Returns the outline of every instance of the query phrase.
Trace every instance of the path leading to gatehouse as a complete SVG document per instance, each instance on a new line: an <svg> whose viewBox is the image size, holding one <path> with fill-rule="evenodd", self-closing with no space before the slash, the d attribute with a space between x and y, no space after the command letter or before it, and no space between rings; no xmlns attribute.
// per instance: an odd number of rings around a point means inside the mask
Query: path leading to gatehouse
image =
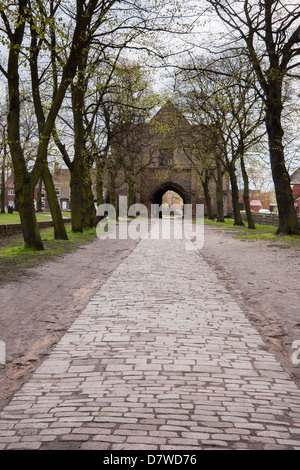
<svg viewBox="0 0 300 470"><path fill-rule="evenodd" d="M213 448L240 449L300 449L300 390L270 350L231 294L220 282L200 251L186 250L185 240L142 240L114 271L91 299L48 356L0 414L0 449L78 449L147 450L188 449L196 450Z"/></svg>

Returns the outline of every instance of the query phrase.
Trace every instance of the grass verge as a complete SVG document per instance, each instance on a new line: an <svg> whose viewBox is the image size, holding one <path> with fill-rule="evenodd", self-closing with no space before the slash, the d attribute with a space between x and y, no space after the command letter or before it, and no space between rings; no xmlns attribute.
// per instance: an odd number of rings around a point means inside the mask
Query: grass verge
<svg viewBox="0 0 300 470"><path fill-rule="evenodd" d="M96 236L96 228L85 228L83 233L75 233L71 231L71 226L66 224L66 229L68 234L69 240L55 240L53 234L53 228L47 228L40 231L45 249L44 251L37 251L24 247L24 242L22 237L18 237L11 239L5 239L5 243L0 248L0 285L12 281L18 281L22 275L26 275L28 269L37 266L54 259L67 253L71 253L81 245L91 242Z"/></svg>
<svg viewBox="0 0 300 470"><path fill-rule="evenodd" d="M20 223L20 219L19 212L16 211L12 214L5 213L5 214L0 213L0 225L15 224ZM44 212L42 213L36 213L37 221L39 222L51 220L51 213L49 212ZM70 212L62 212L62 216L65 217L71 217Z"/></svg>
<svg viewBox="0 0 300 470"><path fill-rule="evenodd" d="M4 213L6 214L0 214L0 225L15 224L21 223L20 222L20 217L18 212L14 212L13 214ZM51 214L44 214L46 215L37 214L37 221L39 222L43 221L47 221L51 219Z"/></svg>
<svg viewBox="0 0 300 470"><path fill-rule="evenodd" d="M276 246L283 249L290 248L300 248L300 236L296 235L275 235L276 227L268 225L264 225L256 224L256 228L253 230L248 229L246 222L244 226L234 226L234 219L225 219L225 223L221 223L214 221L209 220L205 217L205 225L218 227L218 228L232 231L234 233L234 237L243 240L258 241L262 241L271 242L271 246Z"/></svg>

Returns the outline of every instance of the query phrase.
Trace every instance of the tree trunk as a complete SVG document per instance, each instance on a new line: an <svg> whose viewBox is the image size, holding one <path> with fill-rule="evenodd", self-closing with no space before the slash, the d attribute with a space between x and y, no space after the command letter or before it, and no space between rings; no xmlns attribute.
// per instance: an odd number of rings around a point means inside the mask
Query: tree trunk
<svg viewBox="0 0 300 470"><path fill-rule="evenodd" d="M209 220L213 220L215 219L212 206L212 202L210 193L209 188L209 184L210 178L207 176L205 176L203 181L202 182L206 204L207 211Z"/></svg>
<svg viewBox="0 0 300 470"><path fill-rule="evenodd" d="M109 195L109 202L116 210L116 214L117 212L117 198L116 189L116 185L115 180L116 176L115 172L113 175L111 172L110 176Z"/></svg>
<svg viewBox="0 0 300 470"><path fill-rule="evenodd" d="M220 223L224 222L224 214L223 193L223 176L221 168L220 162L216 161L217 169L216 189L217 209L217 222L221 222Z"/></svg>
<svg viewBox="0 0 300 470"><path fill-rule="evenodd" d="M244 224L242 220L239 205L239 193L236 175L235 173L235 169L233 165L231 165L229 169L229 173L231 184L232 197L232 201L234 220L234 225L240 226L244 226Z"/></svg>
<svg viewBox="0 0 300 470"><path fill-rule="evenodd" d="M0 197L1 213L5 214L5 159L3 159L1 173L1 193Z"/></svg>
<svg viewBox="0 0 300 470"><path fill-rule="evenodd" d="M19 206L17 192L15 190L14 206L14 210L18 212L19 212ZM13 177L14 179L14 186L16 189L16 180L15 173Z"/></svg>
<svg viewBox="0 0 300 470"><path fill-rule="evenodd" d="M243 198L247 217L248 227L250 229L255 229L255 225L253 216L251 211L249 193L249 182L248 177L245 166L244 159L245 158L241 157L241 168L244 184L244 189Z"/></svg>
<svg viewBox="0 0 300 470"><path fill-rule="evenodd" d="M86 185L82 185L82 208L81 212L82 216L82 226L85 227L94 227L97 225L98 221L96 214L96 209L94 203L94 198L90 187Z"/></svg>
<svg viewBox="0 0 300 470"><path fill-rule="evenodd" d="M128 186L128 210L134 203L135 205L135 194L134 183L130 182Z"/></svg>
<svg viewBox="0 0 300 470"><path fill-rule="evenodd" d="M97 204L98 206L103 204L104 203L103 196L103 172L102 167L100 163L98 158L97 157L96 164L96 188L97 200Z"/></svg>
<svg viewBox="0 0 300 470"><path fill-rule="evenodd" d="M45 166L43 172L43 178L47 195L48 202L49 202L52 219L54 227L54 238L60 240L68 240L68 238L66 230L62 216L61 211L57 197L52 177L48 166Z"/></svg>
<svg viewBox="0 0 300 470"><path fill-rule="evenodd" d="M18 202L20 217L22 228L25 247L31 248L37 250L45 250L42 242L38 225L36 218L34 204L34 195L31 186L29 177L25 181L20 178L16 178L16 195Z"/></svg>
<svg viewBox="0 0 300 470"><path fill-rule="evenodd" d="M81 188L81 209L82 223L83 227L94 227L97 225L98 221L96 214L96 210L95 208L93 190L92 192L91 170L90 165L88 165L83 161L81 175L82 175Z"/></svg>
<svg viewBox="0 0 300 470"><path fill-rule="evenodd" d="M299 226L295 209L292 191L290 183L290 178L285 163L283 145L282 141L283 137L283 130L281 124L281 107L274 104L268 106L266 113L266 124L269 142L269 148L272 174L275 190L278 208L279 220L279 226L276 232L278 234L300 234Z"/></svg>
<svg viewBox="0 0 300 470"><path fill-rule="evenodd" d="M34 202L34 190L29 172L27 170L22 147L20 141L20 105L19 82L19 48L23 41L24 27L24 23L20 21L16 28L14 39L17 41L13 44L19 47L11 47L9 51L8 64L7 70L9 79L8 80L9 109L7 119L7 125L9 146L14 169L16 199L20 216L25 246L37 250L44 250L36 217ZM22 17L23 11L27 6L25 1L19 1L19 9Z"/></svg>
<svg viewBox="0 0 300 470"><path fill-rule="evenodd" d="M71 216L72 232L83 232L82 224L81 209L81 182L80 173L79 169L77 170L74 164L71 174L70 184L71 194Z"/></svg>
<svg viewBox="0 0 300 470"><path fill-rule="evenodd" d="M79 59L77 77L77 82L72 84L71 88L72 96L72 106L74 125L74 156L71 177L71 209L72 231L77 232L83 232L82 219L83 219L81 211L82 209L82 185L83 177L81 173L83 168L83 163L85 146L84 144L86 136L83 121L83 115L85 91L85 85L84 81L85 75L85 71L87 60L88 49L82 51L82 53Z"/></svg>
<svg viewBox="0 0 300 470"><path fill-rule="evenodd" d="M42 183L43 181L42 176L39 180L39 183L37 195L37 209L36 207L37 212L42 212L42 200L41 196L42 192Z"/></svg>

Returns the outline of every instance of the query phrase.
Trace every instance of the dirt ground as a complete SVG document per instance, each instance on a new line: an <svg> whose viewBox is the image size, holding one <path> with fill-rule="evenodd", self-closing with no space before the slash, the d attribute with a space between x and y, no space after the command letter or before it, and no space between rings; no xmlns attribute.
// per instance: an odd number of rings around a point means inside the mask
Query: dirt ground
<svg viewBox="0 0 300 470"><path fill-rule="evenodd" d="M137 242L132 240L106 240L105 244L96 238L91 244L81 246L76 252L66 255L39 267L34 268L17 282L5 284L0 290L0 339L6 343L6 367L0 365L0 410L8 403L14 393L28 380L40 363L49 353L93 296L122 261L134 248ZM294 366L291 360L293 340L300 340L300 265L299 260L300 250L295 248L283 249L263 241L242 241L234 238L231 232L212 227L206 227L204 246L201 252L220 280L232 294L256 329L260 332L266 343L266 347L274 353L285 369L300 385L300 366ZM201 282L201 272L198 281Z"/></svg>
<svg viewBox="0 0 300 470"><path fill-rule="evenodd" d="M300 386L300 365L293 365L292 356L296 349L292 347L294 341L300 341L300 248L287 248L279 243L259 240L252 241L236 239L233 232L213 227L206 227L204 247L202 253L207 262L214 270L218 278L237 301L249 320L264 339L267 347L277 358L285 369Z"/></svg>

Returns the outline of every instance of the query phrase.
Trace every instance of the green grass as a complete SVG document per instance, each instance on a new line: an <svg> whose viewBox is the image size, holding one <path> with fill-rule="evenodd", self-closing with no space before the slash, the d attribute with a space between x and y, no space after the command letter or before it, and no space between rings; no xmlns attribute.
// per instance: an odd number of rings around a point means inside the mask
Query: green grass
<svg viewBox="0 0 300 470"><path fill-rule="evenodd" d="M4 225L11 224L20 223L20 219L19 212L15 212L12 214L7 214L9 213L1 214L0 212L0 225ZM42 213L38 213L36 214L38 222L45 221L47 221L51 219L51 213L49 212L44 212ZM70 212L64 212L62 213L63 217L67 217L70 218L71 216Z"/></svg>
<svg viewBox="0 0 300 470"><path fill-rule="evenodd" d="M26 274L28 268L38 266L63 255L66 253L70 253L77 249L80 245L91 242L96 236L96 228L84 229L83 233L75 233L71 231L71 226L66 224L66 228L69 240L55 240L53 234L53 228L49 228L41 230L41 234L45 250L41 251L36 251L24 246L24 242L22 236L11 239L5 239L5 245L3 239L1 240L3 244L0 247L0 285L7 282L20 280L21 276Z"/></svg>
<svg viewBox="0 0 300 470"><path fill-rule="evenodd" d="M205 225L218 227L222 229L230 230L234 235L234 237L242 240L257 241L261 241L272 242L272 246L276 246L282 248L300 248L300 236L296 235L279 235L275 234L276 230L276 227L268 225L264 225L256 224L256 228L253 230L248 229L247 222L243 222L246 224L243 226L234 226L234 220L226 218L224 223L221 223L214 221L209 220L205 218Z"/></svg>
<svg viewBox="0 0 300 470"><path fill-rule="evenodd" d="M4 213L6 214L0 214L0 225L15 224L20 223L20 217L18 212L14 212L13 214ZM46 221L51 219L51 214L43 215L37 214L37 219L39 222L42 221Z"/></svg>
<svg viewBox="0 0 300 470"><path fill-rule="evenodd" d="M64 217L71 218L71 212L69 211L65 212L62 212L62 216ZM43 214L48 216L51 217L51 213L49 212L45 212L41 213L37 213L37 215Z"/></svg>

